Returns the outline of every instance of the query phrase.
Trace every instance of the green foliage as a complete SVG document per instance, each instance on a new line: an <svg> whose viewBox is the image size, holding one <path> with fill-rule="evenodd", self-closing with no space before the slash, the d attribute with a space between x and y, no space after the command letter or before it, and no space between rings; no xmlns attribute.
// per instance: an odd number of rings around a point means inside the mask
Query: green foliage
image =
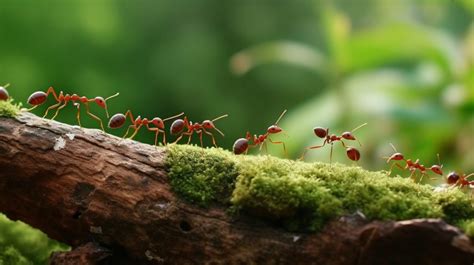
<svg viewBox="0 0 474 265"><path fill-rule="evenodd" d="M350 214L360 210L368 219L383 220L402 220L416 218L442 218L451 223L455 224L462 220L474 217L472 202L468 196L457 189L447 189L443 191L434 191L432 186L416 184L410 179L395 177L389 177L386 172L371 172L358 167L351 167L339 164L309 163L281 159L270 156L236 156L222 149L203 149L198 147L183 145L168 145L167 165L173 190L185 199L203 206L207 206L212 203L220 203L226 205L230 202L233 207L282 223L286 228L293 230L318 230L329 220L344 214Z"/></svg>
<svg viewBox="0 0 474 265"><path fill-rule="evenodd" d="M54 251L63 251L68 250L68 247L53 240L48 239L46 235L40 231L29 226L19 221L15 222L8 219L4 215L0 214L0 265L20 265L47 264L50 254Z"/></svg>
<svg viewBox="0 0 474 265"><path fill-rule="evenodd" d="M7 99L9 100L4 101L0 101L0 116L7 117L14 117L18 115L20 111L21 105L21 103L13 103L13 99L11 98Z"/></svg>

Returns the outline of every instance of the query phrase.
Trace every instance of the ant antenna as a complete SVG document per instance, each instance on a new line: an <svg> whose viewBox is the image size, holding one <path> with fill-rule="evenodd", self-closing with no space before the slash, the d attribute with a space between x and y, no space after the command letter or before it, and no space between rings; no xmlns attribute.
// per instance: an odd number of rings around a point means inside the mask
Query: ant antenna
<svg viewBox="0 0 474 265"><path fill-rule="evenodd" d="M182 113L166 118L162 120L165 121L179 117L183 115L184 113L185 112L180 112Z"/></svg>
<svg viewBox="0 0 474 265"><path fill-rule="evenodd" d="M217 132L223 136L224 136L224 133L219 130L218 128L214 127L214 128Z"/></svg>
<svg viewBox="0 0 474 265"><path fill-rule="evenodd" d="M361 125L360 125L352 130L351 132L353 132L368 124L369 123L365 123Z"/></svg>
<svg viewBox="0 0 474 265"><path fill-rule="evenodd" d="M440 161L440 157L439 153L437 154L438 160L438 164L442 169L443 166Z"/></svg>
<svg viewBox="0 0 474 265"><path fill-rule="evenodd" d="M287 111L287 109L285 109L281 114L275 123L276 126Z"/></svg>
<svg viewBox="0 0 474 265"><path fill-rule="evenodd" d="M392 148L395 152L398 152L394 145L391 143L389 143Z"/></svg>
<svg viewBox="0 0 474 265"><path fill-rule="evenodd" d="M8 88L10 85L10 83L8 83L3 86L4 88Z"/></svg>
<svg viewBox="0 0 474 265"><path fill-rule="evenodd" d="M120 94L118 93L117 93L113 95L108 97L104 100L105 102L110 99L118 96ZM106 105L105 109L106 111L106 115L108 119L109 117L109 115L108 110Z"/></svg>
<svg viewBox="0 0 474 265"><path fill-rule="evenodd" d="M470 176L474 176L474 173L472 173L470 174L466 176L465 175L465 179L469 178Z"/></svg>
<svg viewBox="0 0 474 265"><path fill-rule="evenodd" d="M228 117L228 114L224 114L224 115L218 117L212 120L213 122L218 120L222 118Z"/></svg>
<svg viewBox="0 0 474 265"><path fill-rule="evenodd" d="M105 101L106 101L110 99L118 96L120 94L118 93L115 94L106 98Z"/></svg>

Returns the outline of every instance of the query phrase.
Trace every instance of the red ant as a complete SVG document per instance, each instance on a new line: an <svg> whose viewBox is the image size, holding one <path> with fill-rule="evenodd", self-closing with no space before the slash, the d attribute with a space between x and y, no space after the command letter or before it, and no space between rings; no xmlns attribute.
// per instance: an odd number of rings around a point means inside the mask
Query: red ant
<svg viewBox="0 0 474 265"><path fill-rule="evenodd" d="M171 135L179 135L179 136L174 143L178 143L182 138L185 135L189 136L187 144L191 143L192 135L196 132L199 136L201 147L203 146L203 133L208 134L212 138L212 142L215 147L217 146L214 135L209 131L213 129L223 136L224 135L219 129L215 127L214 122L218 120L229 116L226 114L215 118L212 120L205 120L201 123L193 123L192 121L188 121L187 117L185 115L184 119L178 119L173 122L170 128ZM186 128L186 131L183 130Z"/></svg>
<svg viewBox="0 0 474 265"><path fill-rule="evenodd" d="M349 132L347 131L342 133L340 137L335 134L329 134L329 128L315 127L313 130L316 136L320 138L325 138L325 139L322 145L312 146L306 148L300 159L303 160L308 150L321 148L327 144L331 144L330 159L330 163L332 163L333 144L337 141L340 141L343 147L346 148L346 154L349 159L353 161L358 161L360 158L360 152L354 147L346 146L343 140L358 140L360 147L361 145L360 141L354 137L353 132L368 124L364 123L365 124L360 125Z"/></svg>
<svg viewBox="0 0 474 265"><path fill-rule="evenodd" d="M260 145L259 151L264 145L266 151L267 149L266 140L268 139L271 143L276 144L282 144L285 155L286 157L287 155L286 147L283 141L272 141L269 137L269 135L279 133L283 131L283 129L277 125L281 119L287 111L286 108L281 114L275 123L268 128L266 133L257 137L256 135L251 136L251 133L247 131L245 138L240 138L235 141L233 147L234 154L238 154L247 153L250 147L254 147ZM254 144L248 144L251 139Z"/></svg>
<svg viewBox="0 0 474 265"><path fill-rule="evenodd" d="M0 88L0 101L4 101L8 100L9 96L8 91L5 89L11 84L7 84L2 87L1 85Z"/></svg>
<svg viewBox="0 0 474 265"><path fill-rule="evenodd" d="M45 102L49 94L53 94L54 98L57 102L57 103L47 108L46 112L43 116L44 119L50 110L57 108L52 120L58 115L59 111L65 107L70 100L76 108L77 106L78 111L76 116L79 126L81 126L80 117L80 102L86 106L86 111L88 115L99 122L102 129L104 131L104 127L101 119L95 115L90 112L89 106L89 102L95 102L99 107L104 108L108 119L109 117L106 101L119 95L119 92L105 99L101 97L97 97L90 99L84 96L79 96L76 94L70 95L68 94L64 95L62 91L57 95L53 87L49 87L46 93L42 91L37 91L30 95L28 99L29 104L33 105L33 107L27 110L30 111L34 109Z"/></svg>
<svg viewBox="0 0 474 265"><path fill-rule="evenodd" d="M474 176L474 173L472 173L466 176L467 175L463 174L459 175L458 173L454 172L450 172L446 178L447 184L455 186L459 186L461 188L468 186L469 187L473 185L474 185L474 180L470 181L466 179L470 177L470 176Z"/></svg>
<svg viewBox="0 0 474 265"><path fill-rule="evenodd" d="M126 121L126 117L129 117L132 123L127 129L126 134L122 137L125 138L129 134L129 130L133 128L135 130L129 139L133 139L143 125L150 131L155 131L155 140L154 144L157 145L157 139L160 132L163 133L163 138L162 140L163 144L166 144L166 137L164 129L164 122L168 120L176 118L183 115L184 112L174 116L163 119L156 117L150 120L146 118L142 119L140 115L135 119L129 109L125 114L119 113L116 114L111 117L108 124L108 127L114 129L122 127ZM149 128L150 123L157 127L154 128Z"/></svg>
<svg viewBox="0 0 474 265"><path fill-rule="evenodd" d="M396 162L392 164L389 171L389 175L390 175L394 165L395 166L396 166L403 170L409 170L411 173L409 177L413 179L414 179L414 175L417 170L419 170L421 174L420 180L419 181L421 182L423 178L426 174L426 170L429 169L436 174L441 175L443 175L442 169L443 165L440 162L440 158L438 153L437 155L438 159L438 163L437 165L433 165L427 169L424 165L420 164L420 162L418 158L414 163L411 159L405 159L403 154L398 152L393 144L389 143L394 150L396 152L389 157L388 156L387 163L388 163L393 160L396 161L405 161L406 164L404 168L399 164Z"/></svg>

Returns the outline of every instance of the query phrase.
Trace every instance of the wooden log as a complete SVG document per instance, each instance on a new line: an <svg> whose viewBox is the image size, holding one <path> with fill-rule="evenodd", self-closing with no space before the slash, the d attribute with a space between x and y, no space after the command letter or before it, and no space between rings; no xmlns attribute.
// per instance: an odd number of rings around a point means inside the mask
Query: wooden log
<svg viewBox="0 0 474 265"><path fill-rule="evenodd" d="M85 129L39 118L29 113L22 113L17 119L0 117L0 210L11 219L20 220L40 229L52 238L72 246L74 251L52 255L52 264L138 264L452 264L472 264L474 260L474 247L470 239L458 229L438 219L421 219L393 222L369 221L359 214L345 216L331 222L319 233L288 232L261 219L243 214L237 217L229 216L222 205L203 208L187 203L174 194L168 180L165 163L166 149L118 138L94 129Z"/></svg>

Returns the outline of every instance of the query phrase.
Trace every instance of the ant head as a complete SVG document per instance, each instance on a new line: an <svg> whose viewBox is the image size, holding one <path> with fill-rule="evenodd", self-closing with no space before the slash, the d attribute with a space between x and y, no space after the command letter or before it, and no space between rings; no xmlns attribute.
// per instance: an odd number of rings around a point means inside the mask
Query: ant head
<svg viewBox="0 0 474 265"><path fill-rule="evenodd" d="M160 129L164 129L164 123L162 119L157 117L156 117L152 119L151 123L155 126Z"/></svg>
<svg viewBox="0 0 474 265"><path fill-rule="evenodd" d="M282 127L281 129L278 125L273 125L269 127L268 126L267 132L271 134L273 134L278 133L282 131Z"/></svg>
<svg viewBox="0 0 474 265"><path fill-rule="evenodd" d="M456 172L452 172L448 174L447 179L447 183L450 185L456 184L459 181L460 177Z"/></svg>
<svg viewBox="0 0 474 265"><path fill-rule="evenodd" d="M170 127L170 132L173 136L174 135L178 134L182 132L185 126L185 123L183 119L178 119L174 121Z"/></svg>
<svg viewBox="0 0 474 265"><path fill-rule="evenodd" d="M430 168L435 174L442 175L443 175L442 168L442 166L438 165L434 165Z"/></svg>
<svg viewBox="0 0 474 265"><path fill-rule="evenodd" d="M114 115L110 118L108 125L108 127L114 129L122 127L126 120L126 116L121 113L118 113ZM76 104L78 104L77 102Z"/></svg>
<svg viewBox="0 0 474 265"><path fill-rule="evenodd" d="M103 97L99 97L99 96L94 99L94 102L100 107L105 109L107 117L109 117L109 115L107 106L106 101L119 95L119 93L117 93L113 95L108 97L105 100Z"/></svg>
<svg viewBox="0 0 474 265"><path fill-rule="evenodd" d="M400 161L398 160L402 160L404 159L404 155L401 153L394 153L393 155L388 158L387 163L393 160Z"/></svg>
<svg viewBox="0 0 474 265"><path fill-rule="evenodd" d="M96 97L94 100L96 104L102 108L106 108L106 102L104 98L102 97Z"/></svg>
<svg viewBox="0 0 474 265"><path fill-rule="evenodd" d="M324 138L328 135L329 129L327 128L320 127L316 127L314 128L313 129L313 130L316 136L318 136L320 138Z"/></svg>
<svg viewBox="0 0 474 265"><path fill-rule="evenodd" d="M347 157L351 160L354 161L358 161L360 158L360 153L356 148L352 147L348 147L346 150Z"/></svg>
<svg viewBox="0 0 474 265"><path fill-rule="evenodd" d="M202 124L202 126L206 129L214 129L215 127L212 121L210 120L204 120Z"/></svg>
<svg viewBox="0 0 474 265"><path fill-rule="evenodd" d="M352 132L345 132L341 135L344 139L349 140L355 140L357 139L353 136Z"/></svg>

